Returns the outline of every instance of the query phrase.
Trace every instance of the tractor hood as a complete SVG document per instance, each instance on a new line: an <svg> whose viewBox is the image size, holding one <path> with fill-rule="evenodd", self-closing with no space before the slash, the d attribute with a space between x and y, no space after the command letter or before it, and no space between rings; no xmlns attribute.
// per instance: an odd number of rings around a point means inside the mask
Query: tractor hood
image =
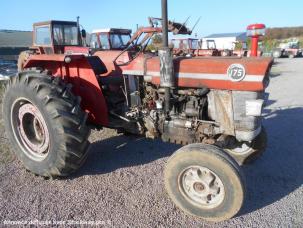
<svg viewBox="0 0 303 228"><path fill-rule="evenodd" d="M264 90L268 83L268 75L273 62L273 58L254 57L256 58L222 57L193 57L189 58L185 57L178 57L173 59L174 65L174 72L176 80L176 85L179 87L194 88L204 88L230 90L249 91L260 91ZM123 74L132 75L144 75L145 79L153 84L160 85L160 62L159 57L151 57L141 55L130 63L129 65L121 67Z"/></svg>

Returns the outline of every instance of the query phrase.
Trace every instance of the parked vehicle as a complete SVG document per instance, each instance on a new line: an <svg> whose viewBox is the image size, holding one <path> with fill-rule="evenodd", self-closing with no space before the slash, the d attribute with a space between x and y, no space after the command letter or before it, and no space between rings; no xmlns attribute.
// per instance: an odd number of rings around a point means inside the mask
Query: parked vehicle
<svg viewBox="0 0 303 228"><path fill-rule="evenodd" d="M107 28L105 29L96 29L92 31L90 39L90 47L96 50L124 50L127 44L131 37L131 32L133 32L129 29L113 28Z"/></svg>
<svg viewBox="0 0 303 228"><path fill-rule="evenodd" d="M177 56L189 56L187 55L194 56L220 56L221 53L216 49L216 46L213 40L206 41L206 47L202 46L202 41L198 39L192 38L175 38L171 40L171 44L173 48L173 54Z"/></svg>
<svg viewBox="0 0 303 228"><path fill-rule="evenodd" d="M262 104L272 62L272 58L218 58L174 57L168 46L168 32L191 35L191 31L183 24L167 20L167 2L162 0L163 19L151 19L149 27L140 28L125 45L124 50L106 50L101 42L101 49L91 53L91 48L83 47L86 31L80 31L78 22L52 21L34 24L33 45L26 58L20 56L22 65L18 74L10 80L5 92L3 102L3 114L6 131L15 153L27 169L36 174L46 177L67 176L83 165L88 155L90 128L99 129L106 127L151 138L159 138L166 142L186 145L173 154L167 163L164 176L165 186L169 196L176 205L187 213L212 221L220 221L233 217L240 209L245 197L244 177L240 166L261 154L266 147L266 133L261 121ZM158 33L163 33L163 46L157 54L144 51L151 37ZM154 20L162 22L162 27L155 26Z"/></svg>
<svg viewBox="0 0 303 228"><path fill-rule="evenodd" d="M279 46L279 47L273 50L273 57L276 58L286 57L291 58L297 57L301 56L302 52L300 48L299 47L299 42L297 41L290 41L292 42L282 43Z"/></svg>

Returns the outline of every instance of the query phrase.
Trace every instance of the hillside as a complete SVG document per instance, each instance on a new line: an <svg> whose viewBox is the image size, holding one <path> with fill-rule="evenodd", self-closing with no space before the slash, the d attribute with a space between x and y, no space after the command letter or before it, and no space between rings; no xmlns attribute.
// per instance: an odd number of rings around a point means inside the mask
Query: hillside
<svg viewBox="0 0 303 228"><path fill-rule="evenodd" d="M282 39L286 39L296 37L303 37L303 26L299 26L301 27L290 27L272 28L268 28L266 32L266 38L269 39L278 39L278 40Z"/></svg>

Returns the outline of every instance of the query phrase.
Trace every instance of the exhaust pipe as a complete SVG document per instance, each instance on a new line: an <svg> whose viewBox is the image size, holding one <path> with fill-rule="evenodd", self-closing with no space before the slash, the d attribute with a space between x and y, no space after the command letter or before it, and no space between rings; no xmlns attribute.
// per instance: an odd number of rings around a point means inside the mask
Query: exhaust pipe
<svg viewBox="0 0 303 228"><path fill-rule="evenodd" d="M163 44L162 48L158 51L158 53L160 60L160 86L164 88L165 90L165 111L167 116L169 116L170 108L170 106L171 88L175 86L174 67L173 62L173 58L172 53L168 46L168 19L167 0L162 0L162 34Z"/></svg>

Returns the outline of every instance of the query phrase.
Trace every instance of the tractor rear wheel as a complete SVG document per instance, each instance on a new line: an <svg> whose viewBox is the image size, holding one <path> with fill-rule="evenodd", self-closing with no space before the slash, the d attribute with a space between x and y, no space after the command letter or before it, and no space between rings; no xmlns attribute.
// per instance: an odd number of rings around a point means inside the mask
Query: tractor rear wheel
<svg viewBox="0 0 303 228"><path fill-rule="evenodd" d="M83 164L86 159L89 145L88 138L90 130L86 125L87 114L80 109L80 99L72 94L70 85L63 83L60 78L54 78L38 70L34 69L19 72L17 76L11 78L6 89L3 100L3 115L6 132L11 142L14 152L28 170L38 175L46 177L66 176L75 171Z"/></svg>
<svg viewBox="0 0 303 228"><path fill-rule="evenodd" d="M178 207L187 213L207 220L216 222L225 220L230 218L237 214L241 207L244 200L245 191L244 178L239 166L229 155L219 148L211 145L195 144L191 144L181 148L170 157L165 169L165 186L169 196Z"/></svg>

